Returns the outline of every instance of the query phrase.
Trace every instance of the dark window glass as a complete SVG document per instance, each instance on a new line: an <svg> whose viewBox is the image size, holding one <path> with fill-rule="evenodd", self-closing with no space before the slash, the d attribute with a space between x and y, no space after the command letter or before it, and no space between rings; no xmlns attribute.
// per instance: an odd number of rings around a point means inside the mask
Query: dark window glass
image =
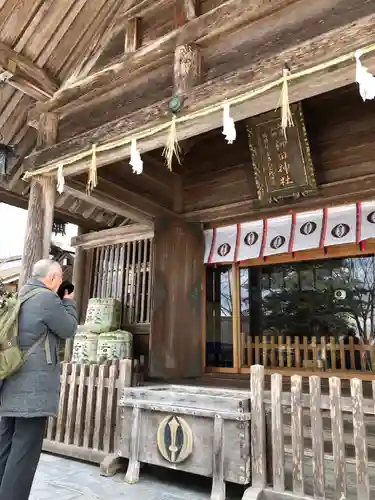
<svg viewBox="0 0 375 500"><path fill-rule="evenodd" d="M207 267L206 282L206 366L211 367L218 367L233 368L233 316L232 277L232 266L221 266L216 268Z"/></svg>

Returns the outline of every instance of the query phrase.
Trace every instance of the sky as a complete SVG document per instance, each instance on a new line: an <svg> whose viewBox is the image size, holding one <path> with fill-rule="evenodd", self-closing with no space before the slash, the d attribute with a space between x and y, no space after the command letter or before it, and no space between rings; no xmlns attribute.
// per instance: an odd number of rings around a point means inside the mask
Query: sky
<svg viewBox="0 0 375 500"><path fill-rule="evenodd" d="M27 215L27 211L19 208L0 203L0 258L22 255L24 236L26 227ZM55 244L64 248L65 249L70 249L70 239L77 234L77 227L73 225L68 224L66 228L66 235L65 237L53 235L52 240Z"/></svg>

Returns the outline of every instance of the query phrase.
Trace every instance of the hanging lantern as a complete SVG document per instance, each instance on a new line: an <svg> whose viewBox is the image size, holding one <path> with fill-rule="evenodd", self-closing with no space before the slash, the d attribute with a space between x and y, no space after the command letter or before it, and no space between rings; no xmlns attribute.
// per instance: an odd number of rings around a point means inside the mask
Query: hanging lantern
<svg viewBox="0 0 375 500"><path fill-rule="evenodd" d="M57 219L53 221L52 231L55 236L62 235L60 236L65 236L66 234L66 223Z"/></svg>
<svg viewBox="0 0 375 500"><path fill-rule="evenodd" d="M12 149L10 146L0 143L0 177L5 176L7 173L8 166L9 164L9 160L12 155Z"/></svg>

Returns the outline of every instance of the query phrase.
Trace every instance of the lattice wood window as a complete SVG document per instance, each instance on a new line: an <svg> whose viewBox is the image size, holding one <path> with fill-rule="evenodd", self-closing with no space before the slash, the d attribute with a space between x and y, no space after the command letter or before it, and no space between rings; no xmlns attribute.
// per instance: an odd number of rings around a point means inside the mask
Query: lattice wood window
<svg viewBox="0 0 375 500"><path fill-rule="evenodd" d="M152 272L152 238L151 238L95 248L94 263L94 275L91 296L102 298L116 298L122 302L122 325L145 323L150 323Z"/></svg>

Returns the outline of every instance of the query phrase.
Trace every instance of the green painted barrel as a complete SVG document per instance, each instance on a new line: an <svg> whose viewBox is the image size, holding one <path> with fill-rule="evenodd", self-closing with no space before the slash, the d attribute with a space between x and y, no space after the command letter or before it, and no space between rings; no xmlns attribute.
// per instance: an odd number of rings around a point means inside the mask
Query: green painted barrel
<svg viewBox="0 0 375 500"><path fill-rule="evenodd" d="M121 304L119 300L108 298L109 299L91 298L89 301L87 311L85 324L89 326L91 332L100 334L101 333L117 330L120 326L121 322Z"/></svg>
<svg viewBox="0 0 375 500"><path fill-rule="evenodd" d="M108 360L128 359L132 359L132 355L133 337L131 333L126 331L118 330L112 332L99 334L99 337L97 351L97 362L102 363Z"/></svg>
<svg viewBox="0 0 375 500"><path fill-rule="evenodd" d="M72 358L72 362L82 364L97 363L97 350L99 335L95 333L89 332L80 332L82 333L77 333L74 339Z"/></svg>

